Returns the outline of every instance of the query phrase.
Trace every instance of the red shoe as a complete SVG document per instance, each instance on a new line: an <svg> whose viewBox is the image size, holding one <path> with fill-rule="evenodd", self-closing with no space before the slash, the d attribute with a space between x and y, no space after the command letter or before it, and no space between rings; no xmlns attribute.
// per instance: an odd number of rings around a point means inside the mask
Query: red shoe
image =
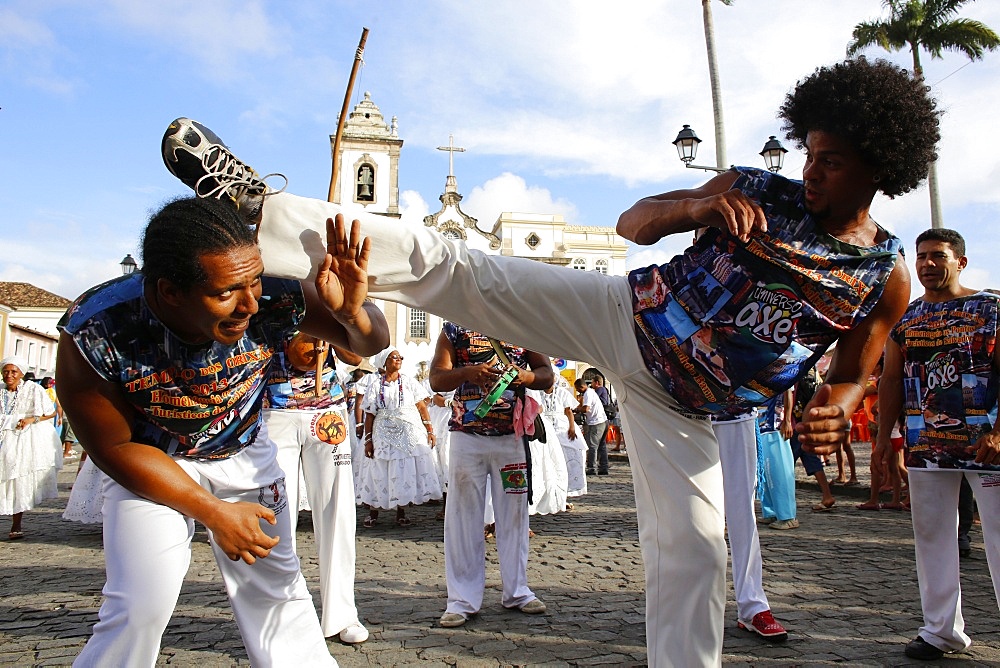
<svg viewBox="0 0 1000 668"><path fill-rule="evenodd" d="M755 615L750 623L739 618L737 625L741 629L758 634L767 640L777 642L784 642L787 638L787 632L783 626L775 620L770 610L766 610Z"/></svg>

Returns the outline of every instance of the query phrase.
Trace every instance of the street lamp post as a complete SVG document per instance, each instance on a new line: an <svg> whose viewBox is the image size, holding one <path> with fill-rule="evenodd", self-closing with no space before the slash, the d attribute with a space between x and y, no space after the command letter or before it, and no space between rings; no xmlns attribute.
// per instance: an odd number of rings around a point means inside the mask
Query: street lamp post
<svg viewBox="0 0 1000 668"><path fill-rule="evenodd" d="M691 127L685 123L673 142L678 152L679 159L684 163L686 167L722 173L732 169L693 164L697 154L698 146L702 141ZM782 168L784 155L787 151L772 134L759 154L764 158L767 169L776 174Z"/></svg>
<svg viewBox="0 0 1000 668"><path fill-rule="evenodd" d="M127 254L120 263L121 269L123 275L129 275L133 273L137 268L137 264L131 255L132 254Z"/></svg>

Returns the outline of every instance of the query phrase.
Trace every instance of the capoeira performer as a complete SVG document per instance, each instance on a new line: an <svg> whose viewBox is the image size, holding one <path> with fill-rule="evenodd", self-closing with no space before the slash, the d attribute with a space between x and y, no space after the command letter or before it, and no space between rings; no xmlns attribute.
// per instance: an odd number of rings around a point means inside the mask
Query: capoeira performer
<svg viewBox="0 0 1000 668"><path fill-rule="evenodd" d="M757 405L788 388L837 340L829 375L796 428L803 445L820 453L836 449L891 328L905 309L910 286L898 239L874 222L868 212L877 191L893 197L914 189L925 177L938 140L938 115L924 85L893 64L856 59L816 71L791 91L780 111L788 134L808 153L802 183L749 167L730 170L697 187L642 199L618 219L619 234L640 244L651 244L668 235L712 227L694 246L666 264L633 271L626 277L572 271L528 260L479 253L424 227L357 213L373 247L369 290L374 297L418 307L469 328L550 356L589 360L605 372L617 391L630 453L646 579L647 655L650 666L720 664L725 596L723 493L718 446L707 416L722 410ZM202 195L231 198L252 224L258 222L265 267L279 275L308 280L320 267L321 229L341 207L278 192L265 197L265 184L206 130L183 119L169 128L162 148L167 167Z"/></svg>
<svg viewBox="0 0 1000 668"><path fill-rule="evenodd" d="M530 614L544 614L546 607L527 585L527 565L529 546L528 469L524 442L515 433L515 397L516 385L531 389L543 389L553 382L552 366L545 356L517 347L501 344L511 364L517 367L517 377L482 417L475 410L505 370L486 336L447 322L438 340L430 372L430 383L434 391L454 391L453 405L449 491L451 500L445 511L445 556L448 604L439 622L442 627L459 627L481 609L485 584L485 540L483 530L486 495L492 495L496 537L503 589L501 605Z"/></svg>
<svg viewBox="0 0 1000 668"><path fill-rule="evenodd" d="M58 359L60 400L90 458L113 479L105 486L104 541L107 577L99 619L75 666L151 666L156 663L162 634L171 617L189 562L195 520L206 526L251 664L258 666L334 666L291 541L288 500L273 444L261 419L261 401L271 360L288 330L296 328L364 355L385 347L389 332L382 314L366 301L368 247L349 246L342 222L328 234L330 252L309 283L263 278L264 268L254 236L229 203L193 198L170 202L152 217L143 234L143 270L103 284L81 295L62 319Z"/></svg>
<svg viewBox="0 0 1000 668"><path fill-rule="evenodd" d="M337 376L335 347L299 331L289 331L273 359L266 387L264 421L270 436L277 446L277 460L285 475L285 484L290 506L291 542L294 549L300 499L306 496L311 513L320 570L320 589L322 604L321 625L324 637L338 636L344 643L361 643L368 639L368 631L360 622L355 602L356 522L354 481L348 418L345 394ZM339 350L340 355L347 363L358 364L362 359L349 351ZM321 373L317 392L317 366ZM304 480L305 489L300 488L299 481Z"/></svg>

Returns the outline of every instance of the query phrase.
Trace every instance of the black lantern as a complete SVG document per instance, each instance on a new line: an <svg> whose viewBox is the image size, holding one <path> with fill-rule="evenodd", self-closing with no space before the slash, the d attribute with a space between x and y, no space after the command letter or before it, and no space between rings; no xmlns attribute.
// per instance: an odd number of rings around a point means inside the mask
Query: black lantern
<svg viewBox="0 0 1000 668"><path fill-rule="evenodd" d="M682 129L672 143L677 149L679 158L686 164L691 163L696 157L698 146L701 142L694 130L691 129L689 125L684 124Z"/></svg>
<svg viewBox="0 0 1000 668"><path fill-rule="evenodd" d="M776 138L772 135L765 144L760 154L764 158L767 169L773 173L777 173L782 169L784 154L788 152Z"/></svg>
<svg viewBox="0 0 1000 668"><path fill-rule="evenodd" d="M127 254L120 263L121 269L123 275L129 275L136 271L137 267L137 264L131 255L132 254Z"/></svg>

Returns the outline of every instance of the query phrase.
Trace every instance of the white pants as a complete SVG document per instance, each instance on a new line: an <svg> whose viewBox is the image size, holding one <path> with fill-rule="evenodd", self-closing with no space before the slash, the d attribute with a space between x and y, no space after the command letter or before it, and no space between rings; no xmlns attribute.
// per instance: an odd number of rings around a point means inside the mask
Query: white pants
<svg viewBox="0 0 1000 668"><path fill-rule="evenodd" d="M723 633L726 552L723 512L723 487L718 447L709 421L688 417L672 409L677 406L646 369L634 338L630 287L625 277L570 270L525 259L484 255L427 228L360 213L362 234L371 237L370 296L427 310L466 327L550 356L587 360L606 372L618 393L632 470L646 581L647 660L652 667L720 665ZM266 199L259 240L267 274L300 279L311 277L324 252L325 220L342 209L332 204L279 193ZM457 451L452 441L452 467Z"/></svg>
<svg viewBox="0 0 1000 668"><path fill-rule="evenodd" d="M977 501L981 520L986 554L996 597L1000 601L997 576L1000 571L1000 474L984 474L954 470L932 470L909 468L908 473L918 581L924 622L918 633L925 641L945 651L960 651L969 647L971 640L964 630L964 619L962 615L958 544L958 499L963 475L968 479Z"/></svg>
<svg viewBox="0 0 1000 668"><path fill-rule="evenodd" d="M730 544L734 588L739 619L748 622L758 613L769 610L769 604L762 585L762 561L754 507L754 498L757 473L756 441L753 417L741 420L714 423L713 428L718 442L723 475L725 498L725 518Z"/></svg>
<svg viewBox="0 0 1000 668"><path fill-rule="evenodd" d="M316 410L264 410L264 419L272 439L278 445L277 460L286 475L286 487L292 510L298 508L301 495L307 495L311 511L320 568L320 589L322 605L321 626L325 637L333 636L359 620L355 600L356 521L354 484L349 434L350 424L345 408L331 408ZM338 415L345 428L342 439L336 444L324 441L322 435L330 433L316 428L331 413ZM293 550L298 513L293 511L290 515ZM299 473L304 477L306 490L298 489Z"/></svg>
<svg viewBox="0 0 1000 668"><path fill-rule="evenodd" d="M485 587L485 542L483 530L488 478L496 523L495 535L502 580L502 605L511 608L521 607L535 598L527 583L527 575L529 515L526 490L505 490L500 471L506 467L526 467L526 456L521 440L513 436L499 436L489 437L453 432L451 439L449 497L445 512L444 541L448 597L447 612L469 616L480 611Z"/></svg>
<svg viewBox="0 0 1000 668"><path fill-rule="evenodd" d="M283 475L275 460L275 448L263 426L255 443L231 458L215 461L176 460L195 481L223 501L260 503L274 510L278 524L260 523L263 532L281 539L268 556L251 565L230 559L212 542L212 546L251 664L263 667L336 666L320 630L317 615L290 541L288 499L284 492ZM107 579L98 624L73 666L101 668L108 666L153 666L157 660L162 634L172 615L190 560L190 546L194 531L194 521L168 507L137 496L109 478L104 490L104 541Z"/></svg>

